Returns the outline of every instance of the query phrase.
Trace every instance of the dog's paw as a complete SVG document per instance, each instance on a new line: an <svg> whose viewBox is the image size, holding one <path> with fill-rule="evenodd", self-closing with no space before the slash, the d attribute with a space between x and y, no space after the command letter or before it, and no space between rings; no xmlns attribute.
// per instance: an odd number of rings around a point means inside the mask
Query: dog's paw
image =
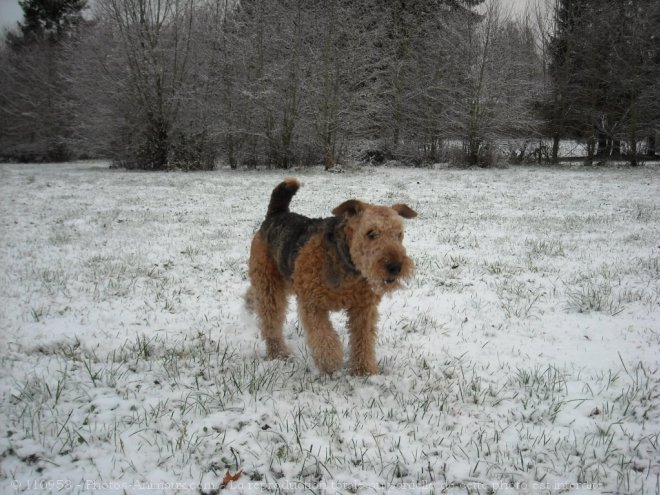
<svg viewBox="0 0 660 495"><path fill-rule="evenodd" d="M267 358L270 360L280 359L281 360L285 360L290 357L291 354L287 346L282 342L267 342Z"/></svg>
<svg viewBox="0 0 660 495"><path fill-rule="evenodd" d="M374 363L356 363L352 365L351 364L350 373L355 376L362 376L375 375L380 373L378 366Z"/></svg>
<svg viewBox="0 0 660 495"><path fill-rule="evenodd" d="M315 357L315 363L320 371L327 374L331 374L339 370L343 367L343 354L340 347L326 349L326 351L323 355Z"/></svg>

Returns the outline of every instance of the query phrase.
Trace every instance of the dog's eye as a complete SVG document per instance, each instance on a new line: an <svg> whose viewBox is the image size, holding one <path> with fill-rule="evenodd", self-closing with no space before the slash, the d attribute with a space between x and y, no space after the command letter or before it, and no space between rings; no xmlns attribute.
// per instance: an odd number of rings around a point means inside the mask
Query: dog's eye
<svg viewBox="0 0 660 495"><path fill-rule="evenodd" d="M369 230L366 235L367 235L368 238L372 240L377 238L378 236L378 232L374 230Z"/></svg>

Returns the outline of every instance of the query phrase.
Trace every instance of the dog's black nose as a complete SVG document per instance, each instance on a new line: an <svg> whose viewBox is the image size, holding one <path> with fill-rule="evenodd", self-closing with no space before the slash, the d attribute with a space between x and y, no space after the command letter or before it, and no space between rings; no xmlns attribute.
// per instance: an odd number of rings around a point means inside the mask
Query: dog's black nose
<svg viewBox="0 0 660 495"><path fill-rule="evenodd" d="M401 263L397 262L389 262L385 265L387 270L390 275L395 276L399 274L401 270Z"/></svg>

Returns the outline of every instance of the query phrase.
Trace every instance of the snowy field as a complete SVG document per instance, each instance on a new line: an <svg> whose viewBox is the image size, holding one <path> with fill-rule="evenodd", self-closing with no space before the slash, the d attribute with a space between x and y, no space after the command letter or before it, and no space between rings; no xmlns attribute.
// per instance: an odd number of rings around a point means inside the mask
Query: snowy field
<svg viewBox="0 0 660 495"><path fill-rule="evenodd" d="M656 493L660 491L660 177L658 168L514 168L494 170L367 169L332 175L316 170L295 172L304 185L291 205L296 212L325 217L335 205L352 196L379 203L408 202L421 216L407 222L406 245L418 268L405 288L382 301L377 350L381 375L364 378L319 375L306 348L292 301L284 331L295 357L283 362L267 361L255 324L242 310L249 242L265 213L270 190L284 177L279 172L142 173L108 169L102 162L55 165L0 165L0 493L388 493ZM334 318L345 344L344 316Z"/></svg>

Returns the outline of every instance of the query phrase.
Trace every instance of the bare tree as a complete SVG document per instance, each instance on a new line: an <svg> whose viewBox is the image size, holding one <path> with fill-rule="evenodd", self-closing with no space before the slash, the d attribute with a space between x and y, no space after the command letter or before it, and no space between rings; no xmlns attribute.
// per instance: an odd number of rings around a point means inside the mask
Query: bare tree
<svg viewBox="0 0 660 495"><path fill-rule="evenodd" d="M296 161L295 142L300 120L301 107L305 97L304 74L307 18L304 0L280 0L272 2L264 0L245 0L231 13L232 35L232 54L241 61L231 83L241 87L240 104L247 117L243 131L254 162L266 161L269 165L286 169Z"/></svg>
<svg viewBox="0 0 660 495"><path fill-rule="evenodd" d="M108 153L116 162L124 166L158 170L174 166L181 160L182 147L198 144L181 138L185 128L181 123L182 109L191 103L185 90L189 82L191 67L191 47L194 15L193 0L100 0L97 4L98 23L78 49L84 51L83 64L79 68L78 77L85 80L85 104L101 109L102 118L93 120L91 127L101 126L93 136L107 135L105 146ZM193 163L188 165L196 169L204 164ZM177 134L179 138L177 149L174 145Z"/></svg>
<svg viewBox="0 0 660 495"><path fill-rule="evenodd" d="M498 2L491 0L486 3L483 19L475 27L469 18L465 26L465 41L463 45L463 58L465 65L463 84L454 117L458 132L463 136L465 157L469 164L489 165L494 159L494 147L498 139L517 137L529 137L536 132L537 121L533 115L533 103L538 97L541 86L541 73L535 46L534 34L525 19L512 19L509 13L503 12Z"/></svg>
<svg viewBox="0 0 660 495"><path fill-rule="evenodd" d="M536 44L536 51L538 55L539 67L541 75L538 99L534 104L534 115L538 119L539 143L537 150L537 159L540 164L545 159L553 163L558 161L560 138L557 129L553 129L551 124L543 117L559 110L549 106L549 97L552 93L552 80L550 72L551 54L551 42L555 27L555 4L557 0L537 0L524 10L524 23L530 27ZM546 149L543 139L549 137L553 140L549 150Z"/></svg>

